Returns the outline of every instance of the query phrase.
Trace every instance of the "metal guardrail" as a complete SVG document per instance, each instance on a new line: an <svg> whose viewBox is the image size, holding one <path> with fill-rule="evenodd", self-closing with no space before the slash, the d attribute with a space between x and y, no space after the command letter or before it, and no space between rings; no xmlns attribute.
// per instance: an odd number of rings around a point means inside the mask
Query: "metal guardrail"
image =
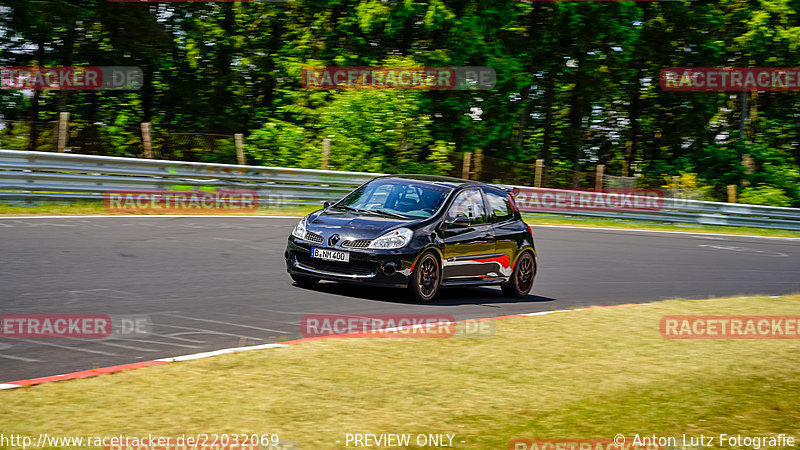
<svg viewBox="0 0 800 450"><path fill-rule="evenodd" d="M234 165L38 152L0 150L0 203L26 204L41 200L58 201L90 200L103 201L106 192L128 190L245 189L255 191L262 206L317 204L322 201L339 199L355 187L381 174L375 173L335 171L258 166ZM728 225L795 230L800 230L800 209L664 198L663 209L656 211L559 211L554 213L579 216L718 225Z"/></svg>
<svg viewBox="0 0 800 450"><path fill-rule="evenodd" d="M800 209L795 208L777 207L732 203L702 201L682 198L679 191L657 190L667 194L659 198L659 210L649 210L630 208L611 211L605 210L601 211L589 209L571 208L567 205L563 209L555 208L541 209L526 207L525 199L518 197L520 210L526 213L543 213L618 219L626 219L665 222L690 223L708 225L726 225L793 230L800 230ZM545 192L555 192L580 196L588 192L580 191L541 189L522 186L508 186L508 187L521 189L523 194L540 191L540 195ZM611 196L615 193L591 193L592 196ZM645 200L641 193L638 198Z"/></svg>
<svg viewBox="0 0 800 450"><path fill-rule="evenodd" d="M180 190L205 188L254 190L263 205L294 204L315 204L327 200L337 200L359 185L381 174L275 167L202 163L38 152L0 150L0 201L13 202L40 200L103 200L106 192L125 190Z"/></svg>

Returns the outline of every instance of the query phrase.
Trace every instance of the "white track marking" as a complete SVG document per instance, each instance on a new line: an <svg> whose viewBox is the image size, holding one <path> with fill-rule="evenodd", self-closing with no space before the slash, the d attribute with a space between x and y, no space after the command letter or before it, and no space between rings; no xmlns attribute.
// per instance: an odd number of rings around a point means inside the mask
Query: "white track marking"
<svg viewBox="0 0 800 450"><path fill-rule="evenodd" d="M761 250L748 247L731 246L723 245L712 245L705 244L701 245L698 245L698 247L732 251L738 252L743 254L752 255L762 256L783 257L788 257L789 255L785 253L768 250Z"/></svg>
<svg viewBox="0 0 800 450"><path fill-rule="evenodd" d="M29 228L37 227L42 226L46 226L65 227L75 227L78 225L72 224L68 224L46 223L25 223L23 222L24 225Z"/></svg>
<svg viewBox="0 0 800 450"><path fill-rule="evenodd" d="M117 356L117 354L100 351L67 346L46 342L35 341L26 339L22 339L21 341L30 343L59 348L70 350L104 355L109 356Z"/></svg>
<svg viewBox="0 0 800 450"><path fill-rule="evenodd" d="M289 345L283 344L264 344L256 346L230 348L201 353L170 358L166 358L155 360L158 361L171 362L186 361L205 358L222 354L233 353L252 350L256 350L274 348L286 347Z"/></svg>
<svg viewBox="0 0 800 450"><path fill-rule="evenodd" d="M288 332L264 328L247 325L238 324L229 322L221 321L210 319L206 319L196 318L174 314L164 314L173 317L210 323L222 324L235 326L245 328L253 329L278 333L283 334L291 334Z"/></svg>
<svg viewBox="0 0 800 450"><path fill-rule="evenodd" d="M4 358L16 360L26 362L40 362L40 360L27 358L23 357L8 355L6 355L0 354L0 358Z"/></svg>
<svg viewBox="0 0 800 450"><path fill-rule="evenodd" d="M200 346L172 343L166 342L156 341L141 339L136 339L130 338L128 339L121 339L121 340L133 342L137 343L141 342L142 343L148 343L164 345L171 346L175 346L189 348L201 348Z"/></svg>
<svg viewBox="0 0 800 450"><path fill-rule="evenodd" d="M117 343L108 342L102 341L98 341L97 343L110 346L128 349L131 350L149 352L153 352L158 350L129 346Z"/></svg>
<svg viewBox="0 0 800 450"><path fill-rule="evenodd" d="M163 327L180 328L178 329L192 330L196 332L195 334L211 334L231 336L238 338L244 337L248 339L257 340L263 340L262 338L252 337L229 333L190 327L180 326L168 324L159 323L158 326ZM186 334L191 334L190 332Z"/></svg>
<svg viewBox="0 0 800 450"><path fill-rule="evenodd" d="M538 316L545 315L562 312L568 312L571 310L553 310L549 311L546 311L530 313L520 314L522 316Z"/></svg>
<svg viewBox="0 0 800 450"><path fill-rule="evenodd" d="M153 336L166 338L189 342L201 344L205 343L205 341L201 341L192 339L176 337L185 334L197 334L195 333L188 332L186 333L174 333L167 335L160 334L154 333L149 334Z"/></svg>

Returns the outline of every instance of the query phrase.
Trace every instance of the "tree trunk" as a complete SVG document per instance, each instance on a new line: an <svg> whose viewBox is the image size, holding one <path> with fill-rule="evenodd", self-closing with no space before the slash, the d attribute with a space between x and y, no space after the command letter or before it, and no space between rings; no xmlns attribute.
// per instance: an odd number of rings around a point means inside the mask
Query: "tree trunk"
<svg viewBox="0 0 800 450"><path fill-rule="evenodd" d="M216 131L223 133L231 133L235 131L230 129L231 120L226 113L226 105L232 104L228 89L232 86L231 73L231 67L234 50L231 43L235 37L235 21L232 3L224 3L222 7L224 11L224 18L220 27L225 31L225 37L218 42L219 46L215 66L217 77L214 84L213 95L214 100L212 108L213 110L213 121L216 125Z"/></svg>
<svg viewBox="0 0 800 450"><path fill-rule="evenodd" d="M30 127L28 151L37 151L37 144L39 133L37 121L39 120L39 113L40 89L35 89L32 100L30 118L31 122ZM44 62L44 43L40 41L37 43L36 58L36 63L38 66L42 66Z"/></svg>
<svg viewBox="0 0 800 450"><path fill-rule="evenodd" d="M567 135L566 144L570 150L570 158L573 172L572 176L571 187L575 188L579 187L580 181L580 166L579 164L584 137L584 133L582 127L582 123L585 112L586 94L586 79L584 58L586 58L582 50L578 56L577 65L577 69L575 77L575 85L573 93L572 104L569 115L569 127Z"/></svg>
<svg viewBox="0 0 800 450"><path fill-rule="evenodd" d="M551 148L554 137L554 132L553 107L555 100L555 90L556 66L552 65L547 75L545 87L544 112L545 116L543 135L543 141L540 155L540 159L544 159L544 168L542 172L541 183L542 187L547 186L548 171L547 169L551 163Z"/></svg>
<svg viewBox="0 0 800 450"><path fill-rule="evenodd" d="M625 157L623 169L623 176L632 176L630 168L636 159L639 151L640 137L640 125L639 121L641 113L640 80L638 72L634 82L629 90L629 127L625 150Z"/></svg>

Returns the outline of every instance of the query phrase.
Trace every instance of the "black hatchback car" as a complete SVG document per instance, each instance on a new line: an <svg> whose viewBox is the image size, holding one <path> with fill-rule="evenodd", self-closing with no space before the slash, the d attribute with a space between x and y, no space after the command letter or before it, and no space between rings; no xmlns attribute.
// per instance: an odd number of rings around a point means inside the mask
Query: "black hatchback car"
<svg viewBox="0 0 800 450"><path fill-rule="evenodd" d="M312 287L321 279L406 288L415 299L423 303L435 300L440 287L479 285L499 285L507 296L522 298L531 291L537 268L537 260L532 231L522 219L509 191L496 186L454 178L420 175L396 175L376 178L358 188L336 203L326 202L324 209L312 213L300 220L289 237L285 255L288 273L300 286Z"/></svg>

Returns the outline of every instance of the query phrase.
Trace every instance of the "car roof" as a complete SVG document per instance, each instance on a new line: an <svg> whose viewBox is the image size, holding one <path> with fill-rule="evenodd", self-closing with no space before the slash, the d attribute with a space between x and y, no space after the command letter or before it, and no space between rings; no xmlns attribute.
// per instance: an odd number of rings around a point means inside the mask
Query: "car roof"
<svg viewBox="0 0 800 450"><path fill-rule="evenodd" d="M464 186L490 186L478 181L462 179L453 177L419 174L400 174L398 175L388 175L377 178L380 179L402 179L420 181L447 187L456 188Z"/></svg>
<svg viewBox="0 0 800 450"><path fill-rule="evenodd" d="M425 182L433 184L452 188L471 187L482 187L507 192L513 191L513 186L498 184L491 184L478 181L445 176L418 174L398 174L396 175L387 175L375 178L379 179L383 178L388 179L406 179Z"/></svg>

